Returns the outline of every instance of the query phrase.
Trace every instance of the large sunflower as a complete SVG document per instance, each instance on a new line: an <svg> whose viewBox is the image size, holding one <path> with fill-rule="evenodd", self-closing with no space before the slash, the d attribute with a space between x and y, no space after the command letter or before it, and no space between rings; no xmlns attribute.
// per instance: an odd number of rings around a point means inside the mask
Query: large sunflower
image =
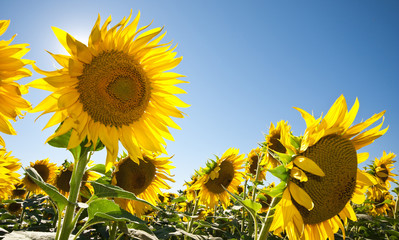
<svg viewBox="0 0 399 240"><path fill-rule="evenodd" d="M29 102L23 99L21 95L27 93L27 89L14 81L24 77L31 76L31 72L23 66L34 62L30 60L20 59L30 50L27 48L28 44L20 44L10 45L15 36L15 35L8 41L1 40L0 43L0 117L0 131L9 134L15 135L16 133L9 120L14 120L18 117L22 117L23 115L21 111L28 110L32 107ZM6 31L10 23L10 20L0 20L0 36ZM5 143L0 135L0 145L5 146Z"/></svg>
<svg viewBox="0 0 399 240"><path fill-rule="evenodd" d="M74 164L72 163L65 163L64 165L60 166L58 171L54 180L54 185L63 195L67 197L69 196L70 188L70 182L73 170ZM91 194L95 191L94 190L92 186L89 182L94 181L100 177L101 177L98 173L88 170L87 169L84 173L82 178L81 193L83 192L85 187Z"/></svg>
<svg viewBox="0 0 399 240"><path fill-rule="evenodd" d="M384 150L383 155L380 159L376 158L372 166L370 166L371 170L370 173L374 175L377 179L380 184L388 189L390 188L390 182L392 182L397 181L397 180L391 177L398 176L392 172L394 168L394 164L396 161L392 160L397 156L393 153L391 153L387 154Z"/></svg>
<svg viewBox="0 0 399 240"><path fill-rule="evenodd" d="M61 123L61 127L46 141L72 130L68 146L69 149L77 146L87 137L89 141L94 142L100 139L107 149L106 170L110 169L118 154L118 145L120 141L134 161L138 162L143 153L149 155L156 153L166 153L165 147L166 143L164 139L174 140L167 127L180 128L170 117L183 118L183 113L175 107L189 107L173 94L185 93L185 91L173 85L185 82L176 78L184 77L179 74L167 71L176 67L180 62L182 58L176 58L170 43L164 44L159 43L165 34L158 36L164 28L157 28L145 31L150 25L137 29L140 12L130 24L131 14L109 30L110 16L100 28L100 15L91 32L87 46L76 40L72 36L60 29L53 27L54 33L71 56L51 54L63 68L59 70L48 72L37 69L38 72L46 76L29 84L30 86L54 92L34 108L34 112L54 113L45 128Z"/></svg>
<svg viewBox="0 0 399 240"><path fill-rule="evenodd" d="M170 189L170 187L165 180L174 182L170 174L170 169L174 168L169 160L172 157L151 157L143 154L143 158L137 159L134 162L130 157L126 157L116 163L116 168L112 175L112 184L120 187L127 191L134 193L137 197L145 200L154 205L159 201L158 195L162 195L161 189ZM116 198L115 201L117 203L123 208L138 216L145 214L151 207L144 203L138 201Z"/></svg>
<svg viewBox="0 0 399 240"><path fill-rule="evenodd" d="M51 184L53 184L54 180L56 176L57 168L56 164L54 163L49 162L49 161L48 157L47 159L39 160L35 161L35 163L31 162L30 167L35 169L39 175L40 175L44 182ZM22 181L28 191L30 191L36 194L43 193L43 192L39 186L26 174L25 175Z"/></svg>
<svg viewBox="0 0 399 240"><path fill-rule="evenodd" d="M393 199L393 197L387 189L383 187L382 188L378 186L373 186L368 189L367 196L368 201L367 205L370 207L369 211L371 215L376 216L381 216L388 215L392 216L394 208L395 208L395 202Z"/></svg>
<svg viewBox="0 0 399 240"><path fill-rule="evenodd" d="M229 193L225 189L231 192L235 193L238 187L242 181L245 173L241 171L244 167L243 165L245 160L244 154L238 155L239 149L230 148L223 154L221 158L217 157L216 161L212 160L207 163L207 167L200 170L201 177L190 187L190 190L200 190L198 196L200 203L212 208L220 201L225 209L228 206L230 198Z"/></svg>
<svg viewBox="0 0 399 240"><path fill-rule="evenodd" d="M298 108L306 122L307 128L300 142L288 135L282 136L281 141L287 150L285 157L292 156L285 164L288 176L287 181L287 186L277 207L271 228L274 233L278 235L285 230L290 239L334 239L334 234L340 228L345 235L342 221L346 223L347 219L356 220L356 216L349 201L359 204L364 203L367 187L376 184L376 180L370 175L358 169L357 164L367 159L368 153L356 153L360 148L369 144L385 133L388 129L380 130L382 123L376 127L366 131L365 129L383 116L384 112L376 114L364 122L351 126L356 116L359 105L357 99L350 111L348 111L345 98L341 95L323 118L316 119L304 110Z"/></svg>
<svg viewBox="0 0 399 240"><path fill-rule="evenodd" d="M15 188L14 184L15 186L19 181L20 174L16 173L16 171L20 169L21 166L18 159L12 156L10 156L12 152L6 152L5 148L0 148L0 200L4 199L8 199L12 194L12 192Z"/></svg>

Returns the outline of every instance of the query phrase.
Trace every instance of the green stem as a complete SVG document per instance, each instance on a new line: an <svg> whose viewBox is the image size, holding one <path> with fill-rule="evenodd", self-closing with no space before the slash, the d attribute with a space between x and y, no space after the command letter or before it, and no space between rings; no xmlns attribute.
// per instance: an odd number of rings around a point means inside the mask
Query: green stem
<svg viewBox="0 0 399 240"><path fill-rule="evenodd" d="M265 218L265 222L263 224L259 234L259 238L254 238L257 240L266 240L268 236L268 234L271 224L273 220L275 210L275 206L280 202L281 198L281 196L280 196L273 198L271 203L270 204L269 209Z"/></svg>
<svg viewBox="0 0 399 240"><path fill-rule="evenodd" d="M124 234L125 233L121 233L116 239L117 240L121 239L121 238Z"/></svg>
<svg viewBox="0 0 399 240"><path fill-rule="evenodd" d="M397 217L398 207L399 197L399 193L396 198L394 209L394 219L398 218Z"/></svg>
<svg viewBox="0 0 399 240"><path fill-rule="evenodd" d="M242 210L242 214L241 229L241 234L244 230L245 216L245 209L243 206ZM248 180L246 179L244 183L243 196L243 200L247 199L246 198L246 192L247 182Z"/></svg>
<svg viewBox="0 0 399 240"><path fill-rule="evenodd" d="M97 224L98 223L88 224L87 225L87 221L77 233L74 237L73 240L76 240L81 233L87 228L90 226Z"/></svg>
<svg viewBox="0 0 399 240"><path fill-rule="evenodd" d="M22 210L21 215L19 221L19 222L21 225L22 227L23 219L25 212L24 204L22 202ZM28 199L31 192L29 190L27 194L24 202Z"/></svg>
<svg viewBox="0 0 399 240"><path fill-rule="evenodd" d="M194 220L193 216L195 216L198 210L198 207L199 203L198 205L199 200L200 199L196 198L195 203L192 214L190 221L187 227L187 232L190 233L191 233L192 227ZM185 239L187 239L187 236L185 236Z"/></svg>
<svg viewBox="0 0 399 240"><path fill-rule="evenodd" d="M57 208L57 213L58 211L57 216L58 216L57 223L57 228L56 235L55 239L59 239L59 235L61 231L60 228L61 230L62 215L62 211L59 211Z"/></svg>
<svg viewBox="0 0 399 240"><path fill-rule="evenodd" d="M256 196L257 184L258 184L257 182L259 178L260 172L260 167L261 159L263 158L263 154L259 155L261 156L258 155L258 160L256 172L255 181L253 182L253 186L252 201L255 201L256 200Z"/></svg>
<svg viewBox="0 0 399 240"><path fill-rule="evenodd" d="M114 221L111 226L110 229L109 240L115 240L116 236L117 228L117 223L118 222Z"/></svg>
<svg viewBox="0 0 399 240"><path fill-rule="evenodd" d="M77 161L75 160L74 168L72 174L70 182L70 189L68 201L69 201L68 205L66 206L66 210L62 226L60 231L59 240L67 240L75 227L73 223L74 214L75 212L75 208L77 201L81 184L82 178L88 161L87 157L88 151L82 152L79 160Z"/></svg>

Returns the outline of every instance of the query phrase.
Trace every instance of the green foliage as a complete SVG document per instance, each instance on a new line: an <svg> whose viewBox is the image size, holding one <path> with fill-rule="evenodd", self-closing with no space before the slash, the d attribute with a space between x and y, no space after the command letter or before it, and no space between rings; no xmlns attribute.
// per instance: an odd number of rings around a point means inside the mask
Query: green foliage
<svg viewBox="0 0 399 240"><path fill-rule="evenodd" d="M71 129L66 133L62 135L56 137L47 142L51 146L59 148L64 148L69 150L72 154L74 158L75 159L79 159L82 152L95 151L99 151L103 149L105 147L103 143L98 139L97 143L95 145L91 143L89 143L86 137L80 144L80 145L72 149L68 149L68 145L70 137L72 133L73 129ZM62 123L58 126L61 127Z"/></svg>
<svg viewBox="0 0 399 240"><path fill-rule="evenodd" d="M57 188L52 185L45 182L43 180L41 177L34 168L29 167L25 169L25 171L34 182L45 192L46 192L55 203L56 204L59 211L63 211L66 206L67 206L68 202L68 201L57 189Z"/></svg>

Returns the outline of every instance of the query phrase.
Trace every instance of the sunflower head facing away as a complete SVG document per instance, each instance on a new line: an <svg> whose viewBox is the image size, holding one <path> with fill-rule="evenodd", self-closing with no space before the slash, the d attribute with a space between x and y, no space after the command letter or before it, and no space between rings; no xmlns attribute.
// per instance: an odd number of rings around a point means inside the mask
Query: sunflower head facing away
<svg viewBox="0 0 399 240"><path fill-rule="evenodd" d="M384 150L383 155L380 159L376 158L374 162L370 167L371 170L369 172L376 177L379 183L380 184L388 189L390 188L390 182L391 182L398 181L392 177L397 176L397 175L392 172L394 169L394 164L396 161L392 160L397 156L393 153L391 153L387 154Z"/></svg>
<svg viewBox="0 0 399 240"><path fill-rule="evenodd" d="M264 164L266 169L273 169L282 164L281 163L273 154L270 153L286 153L287 151L286 146L283 145L281 141L281 137L286 136L289 132L290 134L291 128L286 121L282 121L278 122L276 127L272 122L269 129L269 133L265 136L265 142L263 143L263 147L262 151L263 151L265 156L263 160L265 162L261 163Z"/></svg>
<svg viewBox="0 0 399 240"><path fill-rule="evenodd" d="M24 199L27 193L27 191L22 181L20 181L15 184L14 185L14 189L12 191L11 195L11 199Z"/></svg>
<svg viewBox="0 0 399 240"><path fill-rule="evenodd" d="M185 187L186 185L186 190L184 190L184 194L187 198L188 201L194 201L197 197L199 193L200 190L192 190L191 187L193 185L197 182L199 178L198 174L194 174L196 175L191 176L191 181L187 182L184 183Z"/></svg>
<svg viewBox="0 0 399 240"><path fill-rule="evenodd" d="M11 152L7 152L4 148L0 148L0 200L7 199L11 196L12 196L12 192L15 188L15 184L19 183L20 181L19 179L20 175L16 171L20 169L21 166L18 159L12 156L11 157Z"/></svg>
<svg viewBox="0 0 399 240"><path fill-rule="evenodd" d="M34 164L33 162L30 163L30 167L36 170L39 175L40 175L44 182L51 184L53 184L56 176L57 168L56 164L54 163L49 162L49 159L45 159L41 160L37 160ZM43 192L39 186L26 174L25 175L22 181L28 191L30 191L36 194L42 193Z"/></svg>
<svg viewBox="0 0 399 240"><path fill-rule="evenodd" d="M371 215L376 216L392 216L394 211L395 206L395 202L393 197L389 191L386 188L378 186L373 186L368 189L367 196L368 201L367 204L369 207L369 211Z"/></svg>
<svg viewBox="0 0 399 240"><path fill-rule="evenodd" d="M36 112L54 113L45 128L63 123L47 141L72 129L72 133L68 145L68 149L76 147L87 137L88 141L96 143L98 138L107 148L106 169L110 169L118 154L119 140L130 155L132 160L138 162L143 153L148 155L166 153L165 147L166 143L164 139L174 140L167 127L179 128L178 124L174 123L171 117L183 118L183 114L177 107L189 107L174 94L186 93L175 85L186 81L179 80L183 75L167 71L176 67L180 62L182 58L175 58L176 54L171 47L171 43L160 43L165 34L161 34L163 28L155 28L147 31L149 25L138 28L140 13L130 22L132 14L108 30L112 17L107 18L104 24L100 27L100 15L93 28L88 41L88 45L83 44L64 31L53 27L56 36L70 55L51 54L63 69L50 72L43 71L35 67L36 71L46 76L30 83L29 86L54 92L32 110Z"/></svg>
<svg viewBox="0 0 399 240"><path fill-rule="evenodd" d="M169 164L171 164L170 157L155 157L144 155L143 158L133 161L130 157L126 157L117 162L115 170L112 175L112 184L118 186L127 191L134 193L137 197L145 200L154 205L159 201L159 195L163 195L160 189L170 189L170 186L165 182L168 181L174 182L170 174L170 169L175 168ZM144 203L136 201L116 198L115 202L119 204L124 209L138 216L144 215L147 211L152 210L150 206Z"/></svg>
<svg viewBox="0 0 399 240"><path fill-rule="evenodd" d="M293 141L288 137L283 137L282 142L287 149L291 149L293 154L283 157L284 167L287 173L286 187L282 194L282 198L277 207L271 230L278 235L285 230L290 239L334 239L334 234L340 228L345 235L342 221L346 223L347 219L356 220L356 216L349 201L359 204L363 203L365 199L365 193L368 187L377 183L373 176L362 171L357 168L358 164L367 159L368 153L356 153L360 148L369 144L385 133L388 129L380 130L382 123L374 128L364 131L369 126L382 117L384 112L375 115L361 123L351 126L356 116L358 108L358 100L348 112L345 98L340 96L325 116L316 120L313 116L303 110L298 108L306 122L307 128L304 135L300 138L300 142Z"/></svg>
<svg viewBox="0 0 399 240"><path fill-rule="evenodd" d="M66 162L61 166L60 166L57 172L56 176L54 180L54 185L60 192L62 194L67 197L69 196L70 188L70 182L74 166L74 164L72 163ZM92 181L94 181L100 177L100 175L95 172L88 170L86 170L83 175L82 179L81 192L85 188L89 189L90 194L94 193L94 190L90 183L87 182Z"/></svg>
<svg viewBox="0 0 399 240"><path fill-rule="evenodd" d="M206 168L202 168L199 172L201 176L198 179L190 188L190 190L200 190L198 196L200 203L212 208L220 201L225 209L227 207L230 201L230 196L226 189L231 192L235 193L238 187L242 181L245 173L241 171L244 167L244 154L238 155L239 149L230 148L223 154L221 158L217 157L216 161L212 160L208 162Z"/></svg>
<svg viewBox="0 0 399 240"><path fill-rule="evenodd" d="M255 148L257 149L252 149L250 153L248 154L247 159L245 171L247 176L249 176L252 181L262 181L266 179L266 169L263 165L263 155L259 148ZM258 179L254 179L256 178L256 174L257 168L259 172L258 177Z"/></svg>
<svg viewBox="0 0 399 240"><path fill-rule="evenodd" d="M15 34L9 41L1 40L0 43L0 54L1 58L0 65L0 100L1 104L0 113L0 132L15 135L16 133L9 120L15 121L17 117L23 117L22 111L30 110L31 106L29 102L22 98L22 94L27 94L27 88L17 83L14 81L24 77L31 76L31 72L26 68L24 68L25 65L34 63L30 60L20 59L30 50L27 48L28 44L17 44L13 45L9 44L14 40ZM10 23L10 20L0 20L0 37L6 31ZM5 147L5 144L0 135L0 145Z"/></svg>

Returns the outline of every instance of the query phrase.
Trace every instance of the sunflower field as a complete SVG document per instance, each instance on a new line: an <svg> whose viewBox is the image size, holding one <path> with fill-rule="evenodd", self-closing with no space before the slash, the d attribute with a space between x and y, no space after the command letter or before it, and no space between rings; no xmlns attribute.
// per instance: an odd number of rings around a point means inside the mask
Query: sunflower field
<svg viewBox="0 0 399 240"><path fill-rule="evenodd" d="M44 128L56 126L56 130L45 142L52 147L68 149L72 157L60 166L45 158L24 166L6 148L6 142L0 137L0 237L6 239L20 235L29 236L38 232L57 240L74 239L241 239L245 240L284 239L324 240L329 239L399 239L398 198L399 188L393 172L396 154L381 149L381 156L372 156L360 150L384 135L389 129L384 124L384 110L364 120L356 120L359 104L357 98L349 109L344 95L339 96L324 116L315 116L300 108L295 107L306 123L303 135L295 136L288 122L283 120L271 125L264 136L264 140L247 153L241 153L235 148L224 149L224 153L207 160L200 169L192 170L192 178L185 181L184 189L171 193L169 183L174 182L171 170L175 168L172 155L166 151L166 140L174 140L169 128L181 129L171 118L182 118L186 115L179 109L190 107L175 95L187 93L176 84L188 83L181 74L171 72L182 60L175 51L176 45L162 42L164 35L163 28L153 28L149 25L138 27L140 12L135 16L131 14L112 26L110 16L102 25L100 15L92 28L87 44L81 42L63 30L53 27L55 35L68 54L49 53L62 68L48 71L37 67L34 61L22 58L29 51L28 44L12 44L13 39L0 41L0 131L5 134L17 134L10 122L32 112L51 115ZM23 96L30 88L46 90L50 93L34 108ZM20 85L16 80L33 75L27 66L44 76L25 85ZM102 150L108 152L103 163L95 163L91 158L94 153ZM0 20L0 37L10 25L10 20ZM367 166L361 169L358 164L369 161ZM279 181L270 183L270 174ZM22 168L23 174L16 173Z"/></svg>

